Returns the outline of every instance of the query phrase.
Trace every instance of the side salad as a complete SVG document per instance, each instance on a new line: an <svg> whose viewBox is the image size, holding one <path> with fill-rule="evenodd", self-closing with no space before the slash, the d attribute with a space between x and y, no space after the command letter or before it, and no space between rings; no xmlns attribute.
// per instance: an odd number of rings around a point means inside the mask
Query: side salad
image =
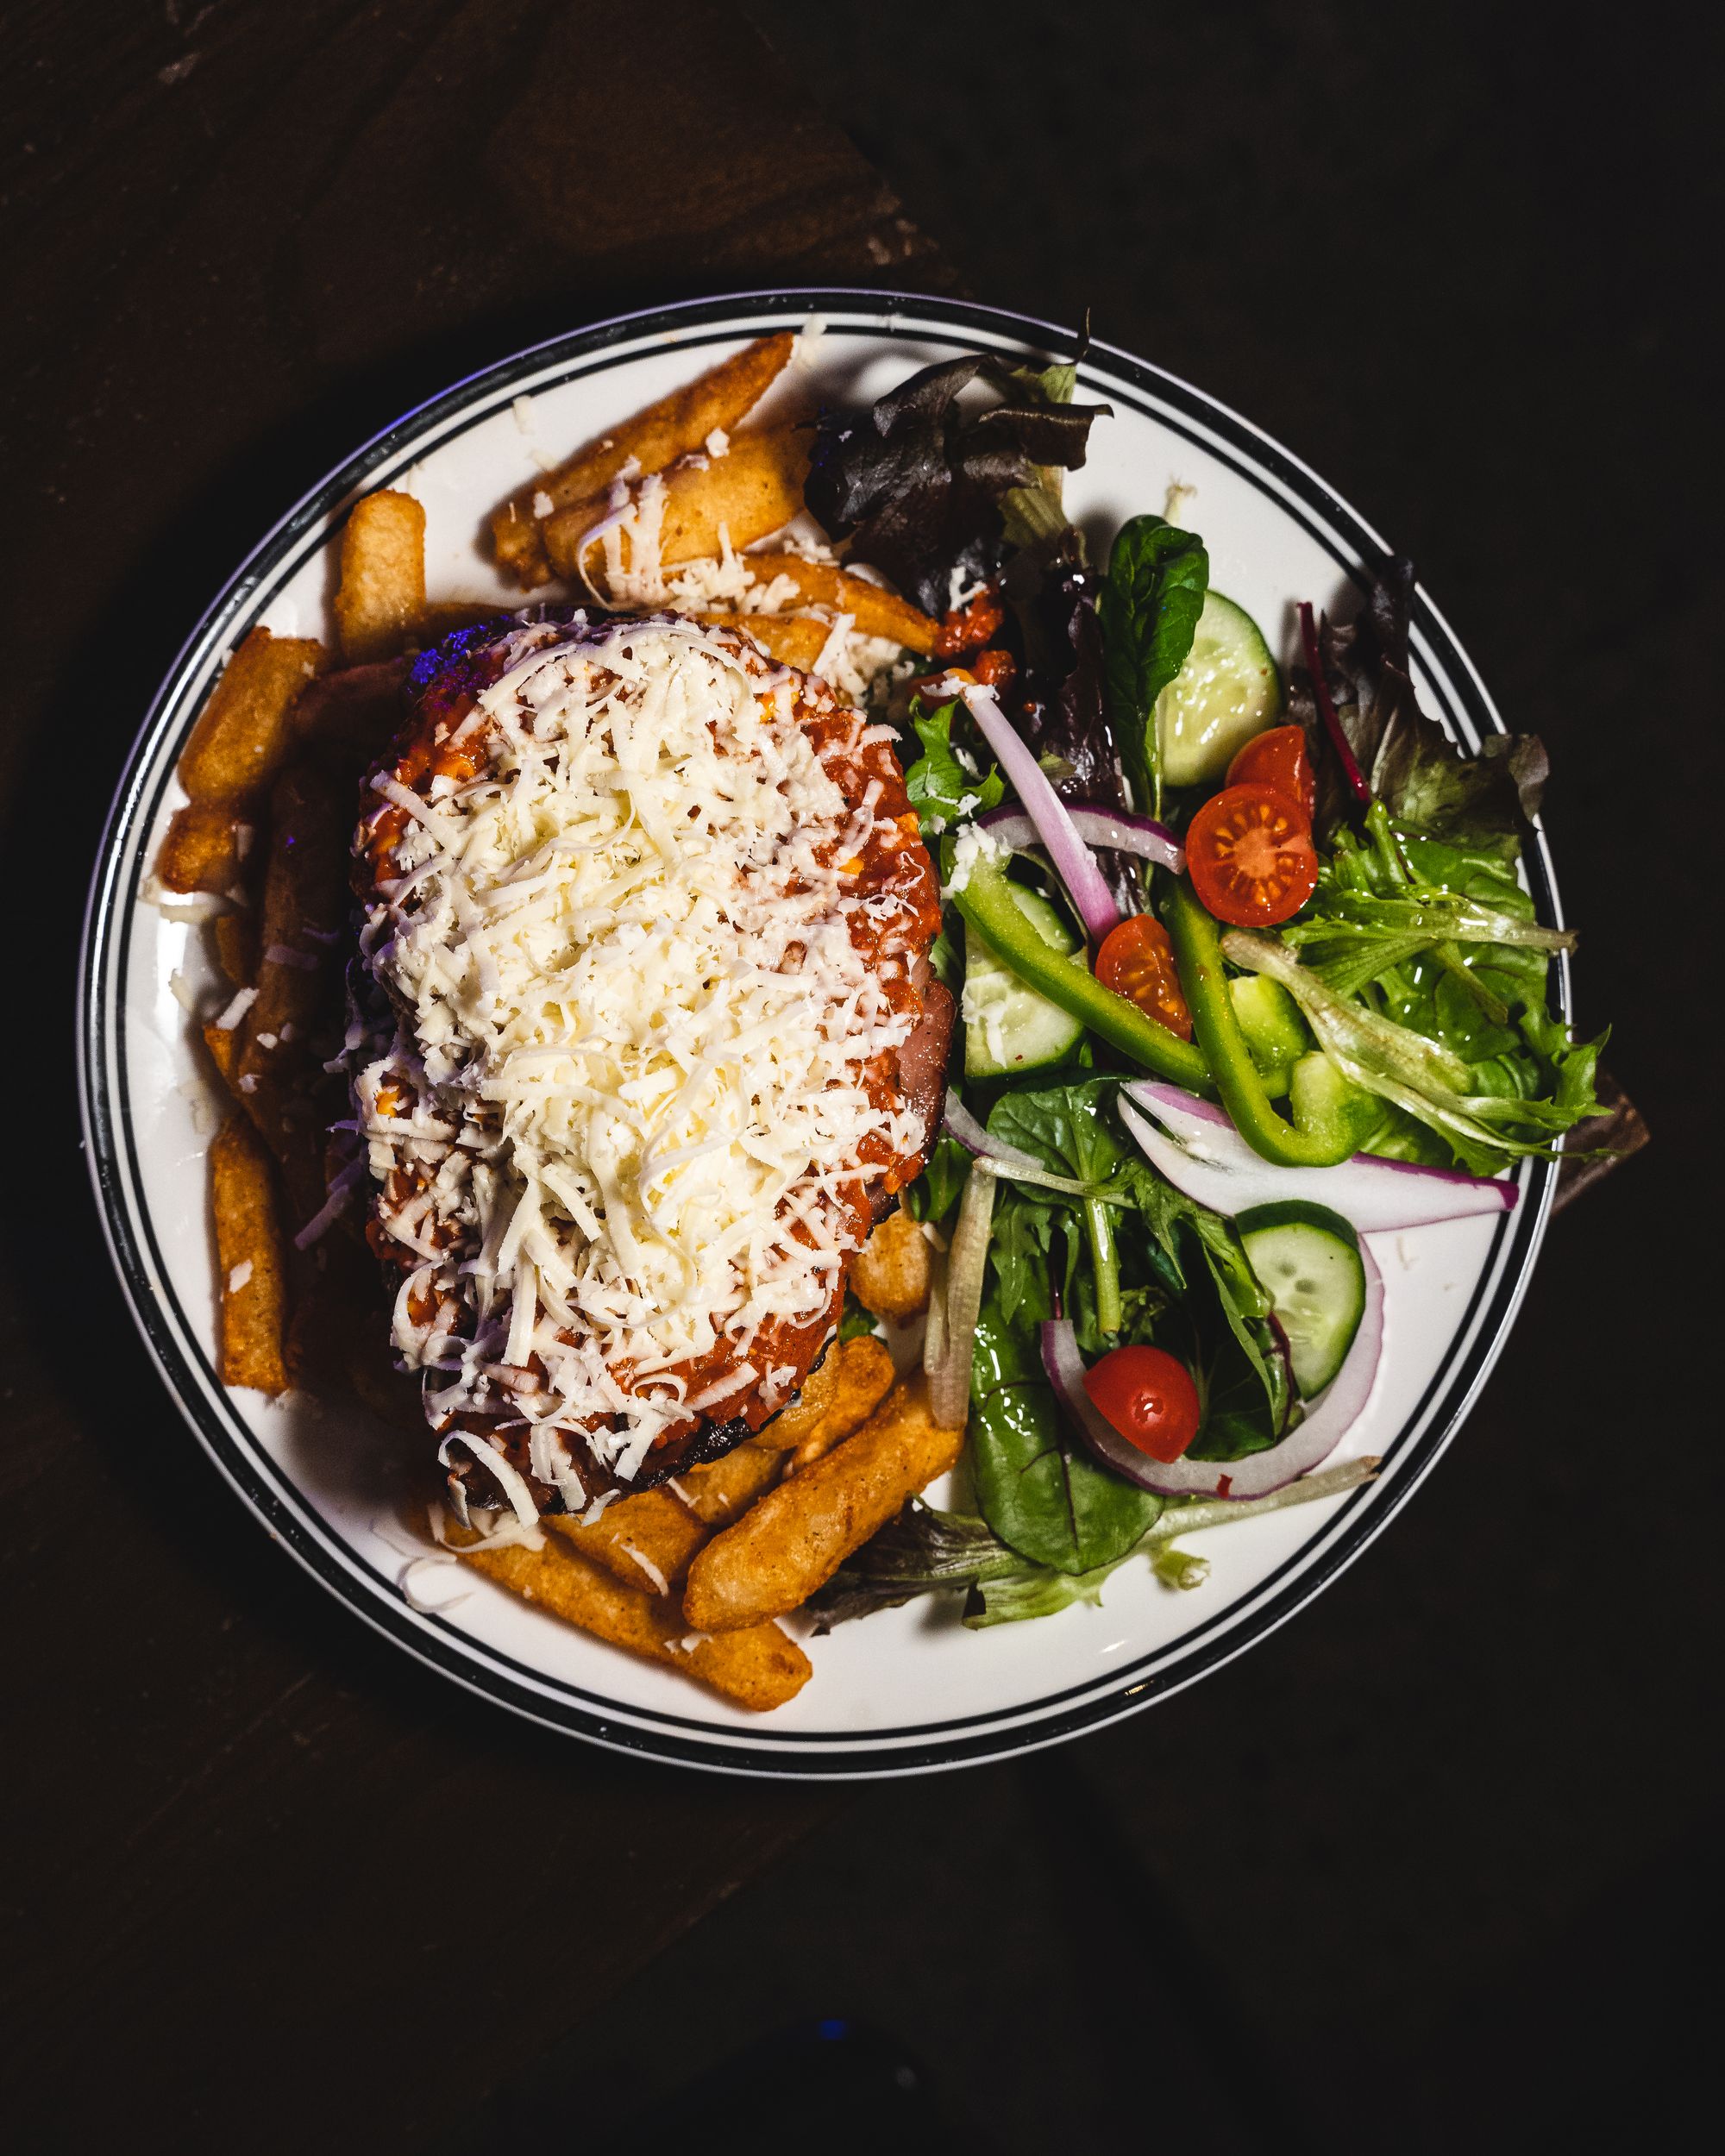
<svg viewBox="0 0 1725 2156"><path fill-rule="evenodd" d="M1547 768L1537 739L1496 736L1468 758L1419 705L1409 665L1410 563L1386 563L1353 621L1320 619L1305 605L1285 673L1260 624L1212 585L1188 489L1123 524L1101 563L1063 507L1062 473L1082 464L1101 406L1076 403L1076 363L1029 368L981 354L928 367L870 408L824 420L806 495L827 530L943 620L941 664L894 693L910 797L942 870L946 923L932 959L961 1002L963 1043L938 1144L906 1200L938 1254L924 1355L937 1420L968 1422L969 1510L912 1504L850 1560L814 1604L824 1626L922 1595L961 1591L969 1626L1038 1617L1096 1595L1116 1567L1141 1556L1170 1587L1196 1587L1208 1569L1182 1533L1338 1493L1371 1477L1375 1460L1326 1464L1369 1400L1383 1344L1383 1292L1370 1236L1514 1206L1515 1163L1550 1156L1596 1105L1597 1041L1578 1043L1547 1005L1548 966L1573 937L1540 924L1517 870Z"/></svg>

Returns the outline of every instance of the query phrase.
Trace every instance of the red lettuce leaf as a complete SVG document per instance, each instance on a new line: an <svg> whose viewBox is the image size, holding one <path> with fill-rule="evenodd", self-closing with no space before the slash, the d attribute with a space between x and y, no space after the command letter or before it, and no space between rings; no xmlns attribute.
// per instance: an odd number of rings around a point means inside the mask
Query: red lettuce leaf
<svg viewBox="0 0 1725 2156"><path fill-rule="evenodd" d="M994 572L1006 555L999 502L1011 488L1032 484L1038 467L1077 468L1084 461L1089 425L1109 408L1050 401L1037 378L988 355L975 354L924 368L863 412L828 412L821 419L805 493L808 507L831 536L850 539L850 558L877 567L929 612L942 616L949 608L953 573L971 582ZM995 393L996 402L977 411L961 405L960 392L979 381Z"/></svg>
<svg viewBox="0 0 1725 2156"><path fill-rule="evenodd" d="M1351 622L1321 621L1318 637L1321 663L1342 729L1373 793L1394 818L1447 838L1479 840L1528 834L1548 772L1547 755L1536 736L1488 736L1477 756L1469 757L1452 743L1442 727L1421 709L1411 678L1408 636L1414 580L1412 562L1396 556L1373 583L1362 613ZM1290 679L1288 716L1305 727L1318 788L1316 833L1322 843L1350 819L1356 807L1338 757L1320 720L1308 673L1297 667Z"/></svg>

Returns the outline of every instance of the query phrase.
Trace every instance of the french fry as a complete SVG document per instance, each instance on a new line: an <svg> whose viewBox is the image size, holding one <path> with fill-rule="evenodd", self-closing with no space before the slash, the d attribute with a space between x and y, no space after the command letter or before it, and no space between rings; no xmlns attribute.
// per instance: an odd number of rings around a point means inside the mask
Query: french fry
<svg viewBox="0 0 1725 2156"><path fill-rule="evenodd" d="M225 1120L210 1149L210 1184L220 1275L220 1374L224 1385L254 1387L273 1395L285 1391L288 1382L284 1357L285 1295L281 1247L271 1166L258 1135L243 1118L235 1115Z"/></svg>
<svg viewBox="0 0 1725 2156"><path fill-rule="evenodd" d="M789 1450L822 1421L837 1395L845 1344L834 1344L806 1378L794 1401L772 1417L750 1441L756 1445L780 1451Z"/></svg>
<svg viewBox="0 0 1725 2156"><path fill-rule="evenodd" d="M663 1595L681 1583L697 1550L706 1539L708 1530L667 1489L658 1487L612 1503L592 1524L573 1514L549 1515L545 1522L586 1557L605 1568L625 1585Z"/></svg>
<svg viewBox="0 0 1725 2156"><path fill-rule="evenodd" d="M737 1518L779 1476L783 1454L757 1441L743 1443L716 1461L687 1470L674 1479L678 1494L698 1519L710 1526L724 1526Z"/></svg>
<svg viewBox="0 0 1725 2156"><path fill-rule="evenodd" d="M800 1474L859 1428L888 1393L895 1378L892 1357L885 1342L874 1335L843 1343L837 1387L825 1413L799 1437L787 1464L787 1476Z"/></svg>
<svg viewBox="0 0 1725 2156"><path fill-rule="evenodd" d="M813 1672L804 1650L775 1624L765 1623L721 1635L701 1638L683 1646L684 1633L671 1643L677 1663L737 1704L753 1712L768 1712L796 1696ZM670 1611L669 1626L677 1624L674 1601L655 1606Z"/></svg>
<svg viewBox="0 0 1725 2156"><path fill-rule="evenodd" d="M406 1436L424 1439L428 1426L419 1387L416 1379L397 1369L386 1335L384 1313L363 1304L364 1323L348 1329L348 1337L342 1344L342 1369L362 1405L381 1421Z"/></svg>
<svg viewBox="0 0 1725 2156"><path fill-rule="evenodd" d="M256 826L230 803L195 800L175 811L157 859L156 874L163 887L175 892L227 893L238 881L244 853Z"/></svg>
<svg viewBox="0 0 1725 2156"><path fill-rule="evenodd" d="M344 1386L390 1426L424 1438L427 1425L419 1382L395 1369L386 1304L379 1293L377 1262L360 1234L349 1231L350 1216L304 1253L291 1248L286 1254L289 1313L285 1356L291 1382L321 1398L339 1397Z"/></svg>
<svg viewBox="0 0 1725 2156"><path fill-rule="evenodd" d="M811 616L776 617L704 611L693 617L713 626L731 630L749 636L772 658L806 672L812 670L831 635L831 624Z"/></svg>
<svg viewBox="0 0 1725 2156"><path fill-rule="evenodd" d="M780 529L800 511L812 435L807 427L782 427L737 437L724 457L694 457L672 467L664 474L658 558L664 567L718 555L723 531L739 551ZM586 544L594 527L611 514L607 501L574 505L548 519L543 527L547 551L557 573L574 580L585 565L596 586L602 582L604 565L600 547ZM630 567L630 537L625 529L618 534L621 566Z"/></svg>
<svg viewBox="0 0 1725 2156"><path fill-rule="evenodd" d="M212 1021L203 1025L202 1032L206 1049L219 1075L236 1101L243 1104L244 1096L239 1093L235 1082L238 1074L242 1041L238 1027L223 1028Z"/></svg>
<svg viewBox="0 0 1725 2156"><path fill-rule="evenodd" d="M924 655L933 652L941 625L909 603L871 582L829 565L810 561L794 553L776 552L748 555L745 563L756 584L764 587L782 578L791 581L803 602L851 615L855 630L861 634L888 638Z"/></svg>
<svg viewBox="0 0 1725 2156"><path fill-rule="evenodd" d="M852 1266L849 1282L858 1300L875 1316L898 1321L925 1309L929 1299L932 1273L930 1247L919 1223L902 1207L878 1223Z"/></svg>
<svg viewBox="0 0 1725 2156"><path fill-rule="evenodd" d="M768 1711L795 1695L812 1673L806 1656L775 1624L731 1630L720 1637L693 1637L674 1600L656 1598L623 1585L605 1570L559 1542L549 1542L538 1551L519 1545L464 1551L462 1559L508 1589L593 1635L662 1664L686 1670L733 1702L753 1711Z"/></svg>
<svg viewBox="0 0 1725 2156"><path fill-rule="evenodd" d="M548 514L601 498L631 458L643 473L657 473L686 454L699 450L715 430L731 431L740 423L789 361L796 339L787 331L758 340L580 450L561 466L520 489L492 518L494 550L500 567L523 586L548 582L552 572L535 505L543 497L552 506Z"/></svg>
<svg viewBox="0 0 1725 2156"><path fill-rule="evenodd" d="M235 987L252 985L255 981L258 956L254 917L249 912L235 912L217 915L214 925L217 958L229 982Z"/></svg>
<svg viewBox="0 0 1725 2156"><path fill-rule="evenodd" d="M340 805L345 844L349 822L358 817L358 785L365 768L386 750L403 718L401 692L410 662L403 658L342 668L324 674L307 689L294 711L294 734L301 752L333 766L345 787Z"/></svg>
<svg viewBox="0 0 1725 2156"><path fill-rule="evenodd" d="M963 1445L963 1430L942 1428L932 1419L925 1382L919 1376L895 1386L861 1429L802 1473L783 1482L704 1547L691 1565L684 1595L684 1615L700 1632L723 1634L794 1610L831 1577L845 1558L897 1513L905 1500L954 1464Z"/></svg>
<svg viewBox="0 0 1725 2156"><path fill-rule="evenodd" d="M341 649L350 665L393 657L417 632L425 610L424 509L414 498L389 489L361 498L350 513L342 536L339 581L334 604Z"/></svg>
<svg viewBox="0 0 1725 2156"><path fill-rule="evenodd" d="M275 776L291 740L290 717L297 697L324 664L324 648L314 639L276 638L266 629L254 629L235 650L213 690L179 760L178 777L193 803L243 803L260 799Z"/></svg>
<svg viewBox="0 0 1725 2156"><path fill-rule="evenodd" d="M321 1012L334 992L342 964L334 944L347 905L346 788L318 766L302 761L284 771L272 795L270 851L264 886L256 997L245 1014L235 1085L254 1123L283 1166L290 1204L299 1222L310 1218L323 1202L322 1140L311 1117L305 1088L320 1069L308 1056Z"/></svg>

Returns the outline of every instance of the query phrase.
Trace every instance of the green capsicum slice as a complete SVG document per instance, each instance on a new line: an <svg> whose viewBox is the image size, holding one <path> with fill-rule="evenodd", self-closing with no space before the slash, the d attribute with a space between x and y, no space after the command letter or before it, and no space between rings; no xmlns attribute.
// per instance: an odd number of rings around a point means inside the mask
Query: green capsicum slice
<svg viewBox="0 0 1725 2156"><path fill-rule="evenodd" d="M1235 1126L1261 1156L1281 1166L1332 1166L1351 1156L1358 1145L1355 1120L1320 1092L1306 1087L1293 1090L1295 1121L1286 1121L1273 1107L1231 999L1218 924L1203 906L1187 877L1174 883L1164 913L1196 1039L1213 1075L1214 1086Z"/></svg>

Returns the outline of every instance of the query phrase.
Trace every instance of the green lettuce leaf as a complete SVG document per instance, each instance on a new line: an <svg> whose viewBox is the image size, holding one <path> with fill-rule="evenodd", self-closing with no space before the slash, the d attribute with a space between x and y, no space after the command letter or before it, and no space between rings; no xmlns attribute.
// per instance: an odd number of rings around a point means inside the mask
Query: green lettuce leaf
<svg viewBox="0 0 1725 2156"><path fill-rule="evenodd" d="M1361 832L1339 831L1308 907L1281 935L1305 962L1309 995L1327 993L1339 1001L1314 1031L1345 1074L1386 1101L1385 1126L1370 1139L1371 1150L1445 1164L1457 1159L1477 1173L1497 1172L1520 1150L1546 1151L1552 1138L1596 1111L1592 1086L1601 1042L1580 1043L1547 1013L1548 956L1574 945L1571 934L1539 924L1533 899L1516 877L1519 842L1511 832L1471 840L1437 837L1392 816L1381 800L1369 810ZM1419 1139L1410 1126L1423 1124L1435 1143Z"/></svg>
<svg viewBox="0 0 1725 2156"><path fill-rule="evenodd" d="M998 806L1004 797L1004 780L993 765L983 774L966 767L951 743L951 728L959 707L956 700L925 714L919 705L913 705L910 722L924 751L920 758L910 764L906 774L906 793L919 816L921 834L925 840L936 837L950 824Z"/></svg>
<svg viewBox="0 0 1725 2156"><path fill-rule="evenodd" d="M1348 1081L1377 1095L1439 1133L1473 1173L1495 1173L1515 1156L1552 1156L1552 1138L1592 1111L1590 1074L1603 1040L1578 1050L1565 1035L1564 1059L1578 1055L1577 1070L1547 1099L1521 1092L1515 1064L1501 1069L1502 1058L1471 1065L1438 1037L1442 1029L1434 1019L1430 1032L1414 1030L1364 1002L1346 999L1280 941L1235 930L1223 938L1223 951L1231 962L1279 981L1298 1001L1320 1046Z"/></svg>
<svg viewBox="0 0 1725 2156"><path fill-rule="evenodd" d="M853 1556L810 1605L817 1615L817 1634L824 1634L836 1624L944 1589L965 1588L1007 1574L1027 1575L1032 1568L991 1532L986 1522L971 1515L944 1511L913 1500Z"/></svg>
<svg viewBox="0 0 1725 2156"><path fill-rule="evenodd" d="M1132 1552L1086 1573L1067 1574L1037 1566L979 1579L969 1590L963 1618L967 1629L983 1629L1002 1622L1024 1621L1050 1616L1080 1601L1100 1605L1103 1584Z"/></svg>

